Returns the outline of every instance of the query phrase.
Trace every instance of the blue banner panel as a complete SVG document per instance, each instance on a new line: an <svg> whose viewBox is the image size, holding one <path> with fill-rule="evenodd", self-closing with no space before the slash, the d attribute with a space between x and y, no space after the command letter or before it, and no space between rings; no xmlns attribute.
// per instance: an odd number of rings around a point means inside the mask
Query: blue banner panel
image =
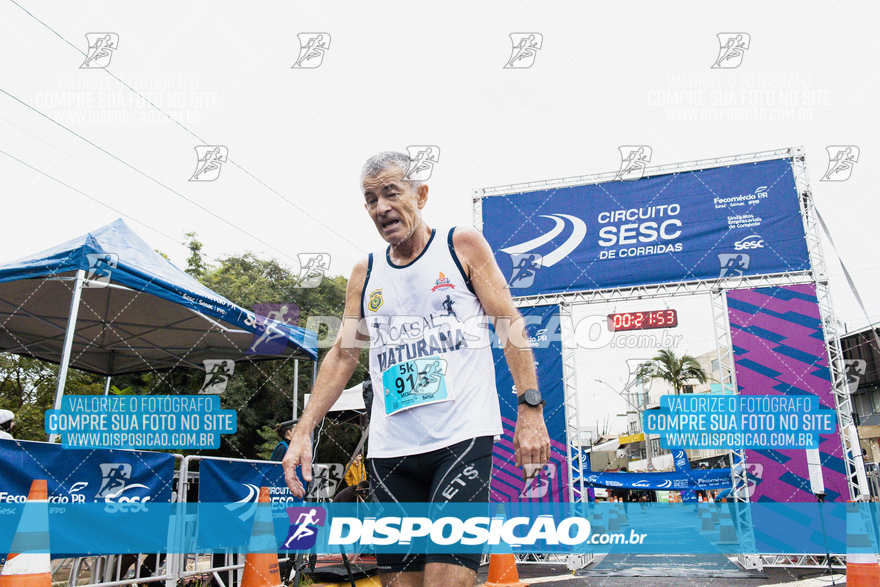
<svg viewBox="0 0 880 587"><path fill-rule="evenodd" d="M214 515L200 520L199 535L202 541L210 539L215 547L233 547L247 544L257 509L260 487L268 487L270 496L272 515L277 531L287 527L286 507L303 505L303 500L292 495L286 485L281 462L256 462L207 458L200 461L198 502L224 503ZM298 470L303 487L307 486Z"/></svg>
<svg viewBox="0 0 880 587"><path fill-rule="evenodd" d="M732 484L731 470L727 468L701 470L687 470L672 472L637 473L625 472L584 472L584 484L593 487L640 489L655 490L697 490L730 488Z"/></svg>
<svg viewBox="0 0 880 587"><path fill-rule="evenodd" d="M482 199L483 231L515 296L520 296L756 275L808 270L809 262L796 188L790 160L781 159L649 177L633 181L618 181L488 197Z"/></svg>
<svg viewBox="0 0 880 587"><path fill-rule="evenodd" d="M491 500L501 502L531 501L560 502L568 501L568 472L566 446L565 416L559 308L555 305L520 308L535 359L539 389L546 403L543 413L551 443L551 452L549 464L535 477L524 481L523 470L514 466L513 434L518 412L516 392L512 376L507 366L503 350L494 338L492 351L495 368L495 382L498 391L504 434L493 446L493 468L491 486Z"/></svg>
<svg viewBox="0 0 880 587"><path fill-rule="evenodd" d="M100 502L170 502L174 485L174 458L173 454L123 450L86 450L63 447L59 444L25 441L0 440L0 462L2 466L0 477L0 506L9 503L24 503L34 479L47 480L49 504L62 504Z"/></svg>

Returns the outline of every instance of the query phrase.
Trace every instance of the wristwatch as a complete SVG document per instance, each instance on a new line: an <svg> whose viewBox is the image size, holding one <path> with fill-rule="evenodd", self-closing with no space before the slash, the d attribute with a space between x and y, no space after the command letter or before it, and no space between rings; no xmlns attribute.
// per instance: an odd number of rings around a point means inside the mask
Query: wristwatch
<svg viewBox="0 0 880 587"><path fill-rule="evenodd" d="M518 397L517 405L525 404L531 407L546 406L546 401L542 399L541 393L535 389L527 389L523 394Z"/></svg>

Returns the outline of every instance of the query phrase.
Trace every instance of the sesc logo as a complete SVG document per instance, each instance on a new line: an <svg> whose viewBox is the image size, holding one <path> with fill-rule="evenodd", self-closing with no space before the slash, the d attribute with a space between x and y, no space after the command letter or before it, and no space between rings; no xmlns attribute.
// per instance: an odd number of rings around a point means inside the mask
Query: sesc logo
<svg viewBox="0 0 880 587"><path fill-rule="evenodd" d="M764 240L758 235L750 235L733 244L736 251L764 248Z"/></svg>

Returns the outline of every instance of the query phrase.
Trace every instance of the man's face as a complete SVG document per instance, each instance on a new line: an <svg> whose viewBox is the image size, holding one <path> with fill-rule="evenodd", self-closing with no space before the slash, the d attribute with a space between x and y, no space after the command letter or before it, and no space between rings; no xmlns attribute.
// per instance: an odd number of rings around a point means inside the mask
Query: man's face
<svg viewBox="0 0 880 587"><path fill-rule="evenodd" d="M427 185L420 186L417 192L413 190L411 182L402 180L406 172L396 166L392 166L373 177L368 177L363 180L363 192L365 200L365 207L383 239L391 245L396 245L408 239L421 224L421 211L427 200Z"/></svg>

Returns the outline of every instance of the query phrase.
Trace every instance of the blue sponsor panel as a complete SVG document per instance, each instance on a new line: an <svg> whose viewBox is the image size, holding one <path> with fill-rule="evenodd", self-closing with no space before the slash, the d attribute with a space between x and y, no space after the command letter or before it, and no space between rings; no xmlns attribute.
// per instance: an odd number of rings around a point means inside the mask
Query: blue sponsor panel
<svg viewBox="0 0 880 587"><path fill-rule="evenodd" d="M48 503L43 506L49 516L68 514L66 525L56 524L53 537L70 536L73 540L57 542L52 547L53 555L58 557L74 555L121 552L108 547L113 541L124 542L131 531L128 516L147 511L158 504L171 502L174 484L174 458L173 454L122 450L85 450L64 448L60 445L39 442L2 440L0 444L0 461L2 468L0 481L0 553L8 553L14 532L19 528L23 509L33 481L39 479L47 481ZM161 549L167 536L169 520L167 516L153 524L152 531L142 533L141 540ZM99 535L92 524L94 512L100 512L107 524L105 533Z"/></svg>
<svg viewBox="0 0 880 587"><path fill-rule="evenodd" d="M648 177L635 181L617 181L489 197L482 199L483 231L515 296L521 296L767 274L808 270L809 260L791 161L779 159L739 165Z"/></svg>
<svg viewBox="0 0 880 587"><path fill-rule="evenodd" d="M520 312L526 323L526 332L534 353L539 389L546 404L543 413L551 443L550 462L537 476L524 481L523 470L514 466L513 431L518 414L517 397L513 379L497 339L493 338L493 353L496 386L498 393L504 433L493 447L493 468L491 486L491 500L501 502L533 501L568 502L568 472L566 446L565 412L559 310L557 305L520 308Z"/></svg>
<svg viewBox="0 0 880 587"><path fill-rule="evenodd" d="M208 458L200 461L198 501L203 504L207 502L223 504L213 509L213 516L199 516L199 544L206 548L223 548L247 545L256 512L261 487L268 487L273 520L277 534L286 534L288 523L287 507L302 505L303 501L290 493L285 481L281 462L255 462ZM297 471L304 488L308 486Z"/></svg>
<svg viewBox="0 0 880 587"><path fill-rule="evenodd" d="M170 502L174 485L174 458L172 454L122 450L91 450L65 449L61 445L27 441L0 441L0 460L3 464L0 479L0 505L25 501L34 479L46 479L50 504L62 504L118 501L124 497L129 502L145 501Z"/></svg>

